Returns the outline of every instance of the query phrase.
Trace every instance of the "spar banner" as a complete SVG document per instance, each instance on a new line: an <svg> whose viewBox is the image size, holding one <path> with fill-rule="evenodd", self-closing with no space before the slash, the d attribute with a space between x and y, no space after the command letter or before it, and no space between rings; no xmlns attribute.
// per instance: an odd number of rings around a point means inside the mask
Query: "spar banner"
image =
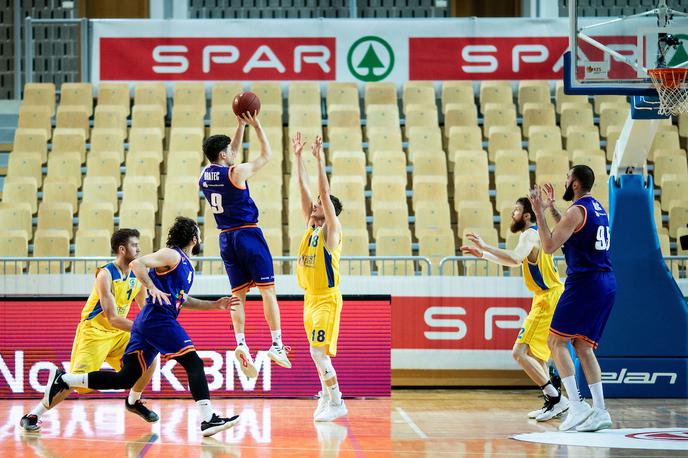
<svg viewBox="0 0 688 458"><path fill-rule="evenodd" d="M566 19L492 18L455 18L449 19L377 20L169 20L94 20L92 38L92 81L324 81L374 82L387 81L399 83L410 80L491 80L562 79L563 54L568 46L568 23ZM605 42L613 48L617 40L625 53L632 52L625 37L606 37Z"/></svg>
<svg viewBox="0 0 688 458"><path fill-rule="evenodd" d="M246 302L246 337L260 375L254 379L247 379L239 369L239 364L234 355L235 342L229 311L194 311L182 309L179 318L203 360L211 394L226 397L275 397L312 396L320 390L320 383L309 350L309 345L303 326L303 301L280 300L283 341L292 348L289 354L293 367L287 370L272 363L266 353L271 344L270 332L263 316L262 301ZM0 398L36 398L43 392L51 369L59 366L68 371L73 339L84 300L0 301ZM341 319L337 356L334 361L339 381L346 396L359 397L386 397L390 395L391 316L389 299L353 300L345 299ZM145 397L189 397L186 374L176 361L162 358L146 392ZM92 397L112 396L116 391L84 395ZM129 317L133 319L138 309L133 304Z"/></svg>

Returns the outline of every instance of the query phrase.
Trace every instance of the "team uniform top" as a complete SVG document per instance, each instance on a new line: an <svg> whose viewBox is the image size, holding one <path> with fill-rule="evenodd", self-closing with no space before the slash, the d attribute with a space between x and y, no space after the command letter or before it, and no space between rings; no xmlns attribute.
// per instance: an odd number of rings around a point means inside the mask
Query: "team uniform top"
<svg viewBox="0 0 688 458"><path fill-rule="evenodd" d="M150 310L158 309L162 309L176 319L190 289L193 283L194 275L194 269L191 262L185 254L180 248L172 248L179 253L181 257L180 262L171 270L164 273L158 273L152 267L148 273L153 283L160 291L170 294L169 298L170 304L160 303L153 303L150 295L147 299L147 304L142 313L146 311L151 306Z"/></svg>
<svg viewBox="0 0 688 458"><path fill-rule="evenodd" d="M334 250L330 251L326 245L322 231L323 227L310 227L306 231L302 240L299 248L297 268L297 275L299 286L307 292L312 294L316 293L325 292L338 288L340 279L339 272L339 262L342 246L342 241L341 237L338 245Z"/></svg>
<svg viewBox="0 0 688 458"><path fill-rule="evenodd" d="M612 271L611 261L609 256L610 234L608 216L601 204L591 196L585 196L573 203L584 211L584 219L582 224L565 243L562 248L567 264L567 276L596 271L603 272Z"/></svg>
<svg viewBox="0 0 688 458"><path fill-rule="evenodd" d="M141 284L132 271L125 277L113 261L96 269L96 277L102 269L108 270L111 276L111 291L114 297L116 309L115 311L118 316L126 317L129 311L132 302L140 290ZM81 313L81 320L103 331L121 332L123 331L112 326L102 312L103 311L97 289L95 284Z"/></svg>
<svg viewBox="0 0 688 458"><path fill-rule="evenodd" d="M249 192L247 184L242 185L233 182L230 175L233 167L228 167L212 164L204 169L199 180L199 186L212 209L218 229L232 229L244 226L255 225L258 221L258 210Z"/></svg>
<svg viewBox="0 0 688 458"><path fill-rule="evenodd" d="M544 252L544 250L540 249L535 263L531 263L526 256L522 264L522 272L526 287L531 291L536 293L549 290L555 288L563 288L563 284L560 280L556 266L551 255ZM534 226L526 230L533 230L537 233L538 227ZM522 235L524 237L525 231Z"/></svg>

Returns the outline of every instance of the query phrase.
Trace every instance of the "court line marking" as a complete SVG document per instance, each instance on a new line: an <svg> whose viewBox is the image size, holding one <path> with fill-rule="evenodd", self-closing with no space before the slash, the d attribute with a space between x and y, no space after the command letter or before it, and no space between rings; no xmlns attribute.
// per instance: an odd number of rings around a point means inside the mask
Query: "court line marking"
<svg viewBox="0 0 688 458"><path fill-rule="evenodd" d="M149 450L155 441L159 438L158 434L154 433L153 433L150 438L146 444L140 452L138 456L138 458L143 458Z"/></svg>
<svg viewBox="0 0 688 458"><path fill-rule="evenodd" d="M395 409L399 414L402 418L417 435L422 439L429 439L429 436L422 431L418 426L410 417L401 407L396 407Z"/></svg>

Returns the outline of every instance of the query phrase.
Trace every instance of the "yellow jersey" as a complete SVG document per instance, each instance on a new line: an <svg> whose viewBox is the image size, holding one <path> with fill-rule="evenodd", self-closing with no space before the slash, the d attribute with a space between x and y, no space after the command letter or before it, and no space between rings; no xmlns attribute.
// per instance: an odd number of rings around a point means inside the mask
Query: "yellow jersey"
<svg viewBox="0 0 688 458"><path fill-rule="evenodd" d="M126 317L129 311L132 302L140 290L141 284L132 271L125 277L113 261L96 269L96 277L102 269L107 269L111 276L111 290L115 300L116 314L122 317ZM102 313L102 308L95 284L81 314L81 322L87 322L100 330L121 332L120 329L112 327L109 322Z"/></svg>
<svg viewBox="0 0 688 458"><path fill-rule="evenodd" d="M338 288L340 279L339 272L339 263L342 245L342 241L341 237L338 245L334 250L330 251L326 245L323 231L323 227L310 227L306 231L302 239L299 249L297 265L297 275L299 286L307 292L312 294L323 292Z"/></svg>
<svg viewBox="0 0 688 458"><path fill-rule="evenodd" d="M522 269L523 277L527 288L533 292L538 292L545 291L558 287L563 288L563 284L559 277L558 271L551 254L546 253L540 248L538 252L537 262L531 263L526 256L523 262ZM526 230L533 230L537 231L537 225Z"/></svg>

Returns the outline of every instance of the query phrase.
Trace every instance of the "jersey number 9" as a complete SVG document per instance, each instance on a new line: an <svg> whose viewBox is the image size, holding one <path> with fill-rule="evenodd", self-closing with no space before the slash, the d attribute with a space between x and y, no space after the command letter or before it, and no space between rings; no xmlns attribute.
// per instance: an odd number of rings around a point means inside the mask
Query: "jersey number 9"
<svg viewBox="0 0 688 458"><path fill-rule="evenodd" d="M218 193L211 193L210 196L210 203L212 211L215 214L219 214L224 213L224 210L222 204L222 195Z"/></svg>

